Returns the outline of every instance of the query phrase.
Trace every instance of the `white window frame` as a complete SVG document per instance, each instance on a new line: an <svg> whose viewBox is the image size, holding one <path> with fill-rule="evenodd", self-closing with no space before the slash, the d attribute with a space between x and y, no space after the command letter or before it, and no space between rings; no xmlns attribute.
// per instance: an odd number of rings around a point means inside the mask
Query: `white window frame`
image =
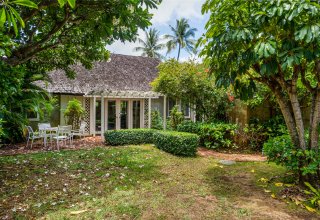
<svg viewBox="0 0 320 220"><path fill-rule="evenodd" d="M37 116L36 118L28 118L29 121L40 121L40 116L38 112L35 112Z"/></svg>

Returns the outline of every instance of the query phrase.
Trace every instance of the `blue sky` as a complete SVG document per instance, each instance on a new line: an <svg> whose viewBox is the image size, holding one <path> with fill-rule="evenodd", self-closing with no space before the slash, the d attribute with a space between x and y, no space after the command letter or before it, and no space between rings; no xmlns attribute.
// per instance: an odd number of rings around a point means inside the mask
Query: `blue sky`
<svg viewBox="0 0 320 220"><path fill-rule="evenodd" d="M152 21L152 27L160 31L161 35L167 34L171 32L169 25L175 26L176 20L182 18L188 18L190 26L199 29L196 33L196 40L204 33L204 27L208 19L208 15L201 15L201 9L202 5L206 0L163 0L161 4L157 10L150 11L154 14ZM138 42L132 43L128 42L124 43L117 41L111 45L106 47L112 52L120 54L133 55L138 55L142 54L133 50L136 46L140 46ZM180 56L180 60L187 60L191 56L187 52L183 50ZM178 56L177 55L177 49L169 54L168 53L167 58ZM139 32L139 37L144 39L145 34L141 29ZM161 53L166 56L166 49Z"/></svg>

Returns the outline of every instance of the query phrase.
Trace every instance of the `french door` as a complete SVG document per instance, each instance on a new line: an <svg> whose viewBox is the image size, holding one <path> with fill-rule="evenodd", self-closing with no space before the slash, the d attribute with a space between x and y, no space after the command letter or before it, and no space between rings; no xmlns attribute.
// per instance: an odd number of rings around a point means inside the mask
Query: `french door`
<svg viewBox="0 0 320 220"><path fill-rule="evenodd" d="M117 100L106 100L106 110L105 114L106 128L108 130L114 130L134 128L141 128L143 123L142 122L142 100L125 100L119 99Z"/></svg>

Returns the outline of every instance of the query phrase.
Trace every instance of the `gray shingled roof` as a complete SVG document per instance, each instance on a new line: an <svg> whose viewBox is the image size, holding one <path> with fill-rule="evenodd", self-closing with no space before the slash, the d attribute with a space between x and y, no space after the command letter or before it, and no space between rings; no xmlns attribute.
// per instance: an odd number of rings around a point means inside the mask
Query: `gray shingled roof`
<svg viewBox="0 0 320 220"><path fill-rule="evenodd" d="M75 79L68 79L64 71L60 70L53 71L49 73L52 82L47 84L43 82L37 83L51 93L76 94L87 94L94 91L133 91L144 92L151 91L150 83L157 77L158 73L157 67L160 62L158 59L136 56L132 56L116 54L112 54L110 61L95 62L93 68L89 70L80 65L74 65L72 68L76 71L77 75Z"/></svg>

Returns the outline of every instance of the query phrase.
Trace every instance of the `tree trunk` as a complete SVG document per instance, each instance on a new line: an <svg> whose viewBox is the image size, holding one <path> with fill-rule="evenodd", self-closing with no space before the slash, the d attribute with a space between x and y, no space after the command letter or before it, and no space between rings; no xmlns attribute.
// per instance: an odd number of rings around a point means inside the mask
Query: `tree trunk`
<svg viewBox="0 0 320 220"><path fill-rule="evenodd" d="M269 89L273 90L283 116L290 135L292 141L295 146L299 146L299 138L295 123L293 116L291 112L289 104L286 102L283 96L279 90L280 89L271 88Z"/></svg>
<svg viewBox="0 0 320 220"><path fill-rule="evenodd" d="M178 52L177 61L179 61L180 54L181 48L181 44L179 42Z"/></svg>
<svg viewBox="0 0 320 220"><path fill-rule="evenodd" d="M313 97L313 101L311 109L312 115L311 113L310 119L312 116L312 120L310 122L310 132L309 130L310 138L310 146L309 144L310 149L314 149L314 150L318 151L318 143L319 139L318 128L320 117L320 93L318 90Z"/></svg>

